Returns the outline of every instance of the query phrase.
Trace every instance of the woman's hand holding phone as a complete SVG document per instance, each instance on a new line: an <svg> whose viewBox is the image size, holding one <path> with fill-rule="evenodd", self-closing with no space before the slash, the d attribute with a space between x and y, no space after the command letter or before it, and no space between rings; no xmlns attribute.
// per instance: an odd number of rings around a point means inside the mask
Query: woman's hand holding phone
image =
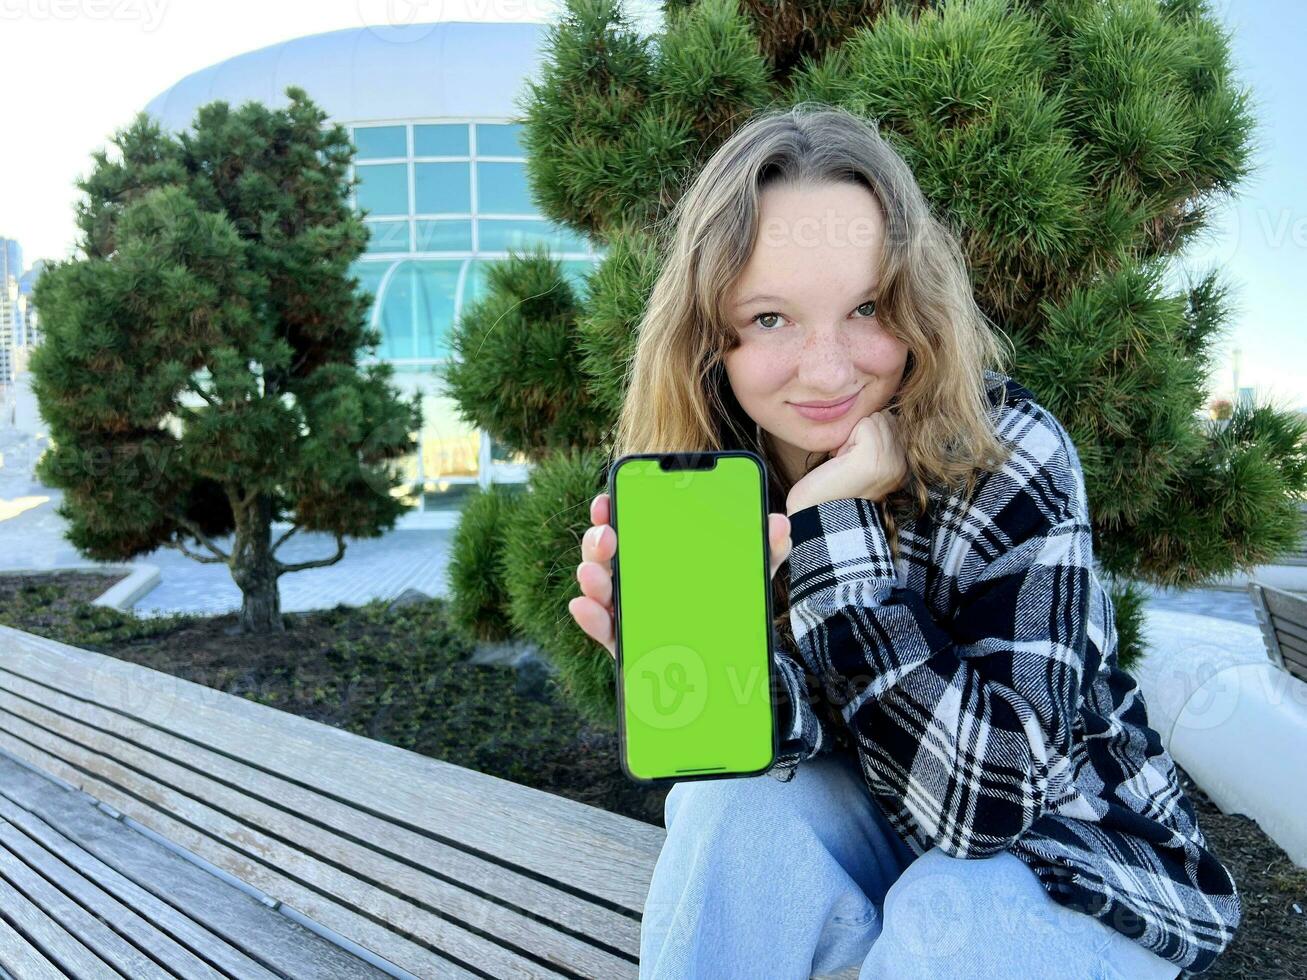
<svg viewBox="0 0 1307 980"><path fill-rule="evenodd" d="M582 630L602 645L615 660L615 647L611 561L617 549L616 533L610 523L610 501L608 492L601 492L591 502L592 525L582 538L580 563L576 575L583 594L568 601L569 611ZM771 562L769 571L772 578L788 556L791 548L789 517L783 513L768 514L769 547Z"/></svg>

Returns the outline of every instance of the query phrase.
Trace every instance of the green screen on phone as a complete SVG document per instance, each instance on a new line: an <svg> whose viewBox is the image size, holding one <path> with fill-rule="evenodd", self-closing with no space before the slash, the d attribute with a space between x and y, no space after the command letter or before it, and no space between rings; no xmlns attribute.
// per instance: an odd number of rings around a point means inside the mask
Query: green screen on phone
<svg viewBox="0 0 1307 980"><path fill-rule="evenodd" d="M671 780L764 772L773 762L775 753L770 648L770 578L768 567L764 468L757 455L734 452L621 457L610 471L610 503L618 544L613 563L619 695L623 764L629 777L638 781ZM687 459L697 459L704 468L664 468L664 459L683 467Z"/></svg>

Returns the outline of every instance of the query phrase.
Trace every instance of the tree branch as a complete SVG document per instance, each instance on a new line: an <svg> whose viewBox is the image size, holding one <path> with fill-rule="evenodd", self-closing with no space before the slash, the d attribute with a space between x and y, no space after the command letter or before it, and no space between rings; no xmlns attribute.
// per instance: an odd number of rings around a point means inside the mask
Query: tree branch
<svg viewBox="0 0 1307 980"><path fill-rule="evenodd" d="M285 541L299 530L300 526L296 524L280 536L270 549L270 553L274 555L283 542Z"/></svg>
<svg viewBox="0 0 1307 980"><path fill-rule="evenodd" d="M230 562L230 556L222 551L202 530L199 526L192 521L184 517L176 517L176 522L187 530L195 538L211 550L216 557L213 562ZM201 561L207 561L211 560L191 553L178 543L173 545L187 554Z"/></svg>
<svg viewBox="0 0 1307 980"><path fill-rule="evenodd" d="M313 560L291 564L277 563L278 574L297 571L334 564L343 556L345 549L343 538L340 534L335 534L337 549L336 554L328 558Z"/></svg>
<svg viewBox="0 0 1307 980"><path fill-rule="evenodd" d="M166 546L181 551L184 555L202 563L225 563L224 559L214 556L207 556L192 551L179 541L167 542Z"/></svg>
<svg viewBox="0 0 1307 980"><path fill-rule="evenodd" d="M197 394L212 407L218 407L219 402L209 394L201 387L192 380L188 382L187 389Z"/></svg>

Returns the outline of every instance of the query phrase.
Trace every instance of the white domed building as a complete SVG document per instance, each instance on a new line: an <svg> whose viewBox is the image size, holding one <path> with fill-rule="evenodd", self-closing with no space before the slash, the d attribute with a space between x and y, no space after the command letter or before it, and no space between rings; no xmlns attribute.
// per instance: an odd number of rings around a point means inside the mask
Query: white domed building
<svg viewBox="0 0 1307 980"><path fill-rule="evenodd" d="M173 132L190 127L199 106L220 99L235 105L251 100L284 107L286 86L300 85L334 122L347 126L356 146L356 208L366 211L371 237L368 252L353 266L362 288L373 294L372 322L384 337L376 355L395 366L395 385L405 393L422 392L424 419L419 448L406 467L416 509L404 518L403 525L452 526L471 486L524 480L527 468L521 455L508 456L489 435L464 423L433 370L449 356L448 333L462 307L482 291L487 265L507 256L507 250L545 241L578 286L599 257L585 239L542 218L533 205L526 180L517 101L540 62L547 24L536 23L443 22L392 27L360 27L298 38L243 54L188 75L152 100L145 110Z"/></svg>

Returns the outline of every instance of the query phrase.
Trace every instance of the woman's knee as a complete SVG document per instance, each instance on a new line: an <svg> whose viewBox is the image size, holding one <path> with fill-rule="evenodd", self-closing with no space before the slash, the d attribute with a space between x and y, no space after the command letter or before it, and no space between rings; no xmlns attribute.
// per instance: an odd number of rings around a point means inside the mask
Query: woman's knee
<svg viewBox="0 0 1307 980"><path fill-rule="evenodd" d="M687 780L675 783L664 800L664 823L670 833L682 817L697 830L753 824L786 827L797 823L828 822L851 809L861 791L860 774L851 770L848 762L827 753L802 762L791 780L783 782L766 773L753 776Z"/></svg>
<svg viewBox="0 0 1307 980"><path fill-rule="evenodd" d="M1076 976L1110 938L1092 918L1054 903L1030 868L1015 855L1006 851L980 858L956 858L934 846L911 863L888 890L883 907L883 929L872 950L864 977L908 975L924 977L988 976L1025 967L1056 950L1044 976Z"/></svg>

